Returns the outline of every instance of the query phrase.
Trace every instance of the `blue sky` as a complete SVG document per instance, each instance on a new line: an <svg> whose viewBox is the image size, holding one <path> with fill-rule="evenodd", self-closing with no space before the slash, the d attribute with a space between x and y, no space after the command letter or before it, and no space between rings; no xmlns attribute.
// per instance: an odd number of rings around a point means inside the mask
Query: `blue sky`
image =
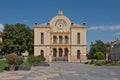
<svg viewBox="0 0 120 80"><path fill-rule="evenodd" d="M115 40L115 36L117 36L117 38L120 38L120 0L0 0L0 30L1 32L4 28L4 24L8 24L23 23L27 25L32 28L33 28L35 22L37 22L40 24L47 22L49 22L53 17L57 15L58 10L62 10L64 11L64 15L68 17L71 21L76 23L81 24L86 20L87 24L87 47L89 48L91 41L94 41L100 39L106 42L113 40Z"/></svg>

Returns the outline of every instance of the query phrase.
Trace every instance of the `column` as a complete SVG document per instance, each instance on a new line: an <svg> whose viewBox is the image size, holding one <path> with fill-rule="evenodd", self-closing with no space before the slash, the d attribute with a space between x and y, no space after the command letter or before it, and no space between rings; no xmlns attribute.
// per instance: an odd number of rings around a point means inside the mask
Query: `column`
<svg viewBox="0 0 120 80"><path fill-rule="evenodd" d="M64 48L62 48L62 57L64 57L65 51L64 53Z"/></svg>
<svg viewBox="0 0 120 80"><path fill-rule="evenodd" d="M70 57L70 52L68 55L68 62L71 62Z"/></svg>
<svg viewBox="0 0 120 80"><path fill-rule="evenodd" d="M56 48L56 57L59 57L59 48Z"/></svg>
<svg viewBox="0 0 120 80"><path fill-rule="evenodd" d="M57 35L56 34L57 38L57 44L59 44L59 36Z"/></svg>
<svg viewBox="0 0 120 80"><path fill-rule="evenodd" d="M68 62L72 62L71 61L70 57L71 58L70 52L71 54L70 49L68 49Z"/></svg>
<svg viewBox="0 0 120 80"><path fill-rule="evenodd" d="M52 56L53 52L54 51L50 50L49 58L49 62L52 62Z"/></svg>

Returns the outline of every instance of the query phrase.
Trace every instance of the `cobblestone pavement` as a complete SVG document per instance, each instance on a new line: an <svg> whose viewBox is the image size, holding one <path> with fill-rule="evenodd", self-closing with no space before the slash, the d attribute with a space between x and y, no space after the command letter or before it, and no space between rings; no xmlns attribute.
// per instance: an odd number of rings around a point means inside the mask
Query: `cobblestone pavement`
<svg viewBox="0 0 120 80"><path fill-rule="evenodd" d="M92 66L78 63L74 63L60 62L52 62L49 67L43 67L39 66L35 67L32 67L30 71L5 71L0 73L0 80L120 80L120 66L106 66L108 67L102 66L103 67L97 66Z"/></svg>

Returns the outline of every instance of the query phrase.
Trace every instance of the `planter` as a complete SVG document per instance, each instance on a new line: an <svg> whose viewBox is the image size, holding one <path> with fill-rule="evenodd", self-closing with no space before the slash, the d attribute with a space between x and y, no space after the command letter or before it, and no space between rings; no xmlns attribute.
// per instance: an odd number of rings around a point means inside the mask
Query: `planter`
<svg viewBox="0 0 120 80"><path fill-rule="evenodd" d="M31 69L31 66L19 66L18 70L22 70L27 71Z"/></svg>
<svg viewBox="0 0 120 80"><path fill-rule="evenodd" d="M46 62L42 62L38 63L35 63L32 65L37 66L51 66Z"/></svg>
<svg viewBox="0 0 120 80"><path fill-rule="evenodd" d="M19 65L14 66L12 65L11 67L11 65L7 67L4 67L4 70L7 71L15 71L19 70L22 71L20 70L27 71L31 69L31 66L17 66Z"/></svg>
<svg viewBox="0 0 120 80"><path fill-rule="evenodd" d="M14 65L9 65L9 69L10 71L14 71L16 66Z"/></svg>

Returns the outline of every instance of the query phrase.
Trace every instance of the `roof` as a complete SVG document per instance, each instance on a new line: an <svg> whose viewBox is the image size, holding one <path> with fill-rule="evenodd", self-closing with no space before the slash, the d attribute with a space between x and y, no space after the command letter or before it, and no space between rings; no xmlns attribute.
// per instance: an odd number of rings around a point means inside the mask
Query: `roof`
<svg viewBox="0 0 120 80"><path fill-rule="evenodd" d="M71 23L72 25L77 27L78 25L78 27L81 26L82 26L82 25L75 23Z"/></svg>
<svg viewBox="0 0 120 80"><path fill-rule="evenodd" d="M49 21L51 22L47 22L39 25L40 24L35 23L35 25L38 25L43 27L44 26L49 26L47 25L53 26L57 20L61 19L65 21L68 25L68 26L81 27L86 25L86 21L81 25L70 21L69 18L63 15L63 11L61 10L59 10L58 13L58 15L54 17Z"/></svg>
<svg viewBox="0 0 120 80"><path fill-rule="evenodd" d="M108 47L118 45L116 44L120 44L120 40L114 40L116 41L112 41L105 44L108 46Z"/></svg>
<svg viewBox="0 0 120 80"><path fill-rule="evenodd" d="M40 24L41 26L45 26L49 24L47 21L46 23Z"/></svg>

